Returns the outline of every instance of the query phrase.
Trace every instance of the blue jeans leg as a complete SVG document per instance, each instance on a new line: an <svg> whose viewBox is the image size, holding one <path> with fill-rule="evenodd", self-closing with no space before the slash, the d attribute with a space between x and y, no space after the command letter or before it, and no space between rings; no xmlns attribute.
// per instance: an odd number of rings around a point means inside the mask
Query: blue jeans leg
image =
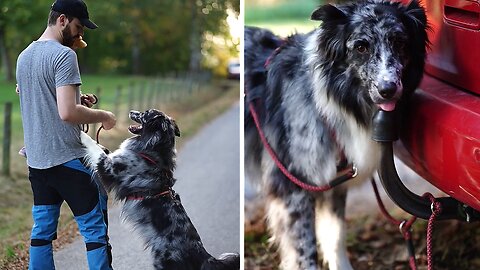
<svg viewBox="0 0 480 270"><path fill-rule="evenodd" d="M56 234L61 204L54 205L34 205L32 208L32 215L34 222L31 234L30 256L29 265L29 270L48 270L55 269L53 258L52 240L56 239Z"/></svg>
<svg viewBox="0 0 480 270"><path fill-rule="evenodd" d="M91 270L106 270L111 269L107 251L107 241L106 236L107 228L103 216L101 205L100 201L94 209L90 212L81 216L76 216L75 219L77 222L80 232L84 238L87 250L87 257L89 268Z"/></svg>

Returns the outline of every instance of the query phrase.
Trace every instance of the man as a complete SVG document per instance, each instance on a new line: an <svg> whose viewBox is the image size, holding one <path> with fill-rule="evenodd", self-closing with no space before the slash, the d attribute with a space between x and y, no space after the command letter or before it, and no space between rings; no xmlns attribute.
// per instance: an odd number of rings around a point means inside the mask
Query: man
<svg viewBox="0 0 480 270"><path fill-rule="evenodd" d="M90 21L86 4L81 0L57 0L51 7L47 27L38 40L31 43L18 57L16 78L20 92L20 99L25 145L29 174L34 200L32 214L34 222L31 238L29 269L55 269L53 259L52 240L56 239L56 232L61 203L65 200L71 209L86 244L88 264L90 269L111 269L109 253L106 223L103 218L102 209L105 205L105 200L99 199L99 191L88 170L83 165L83 148L80 141L80 124L101 123L107 131L116 125L115 115L108 111L91 109L80 104L80 89L81 81L76 54L72 49L74 41L84 34L84 28L94 29L98 26Z"/></svg>

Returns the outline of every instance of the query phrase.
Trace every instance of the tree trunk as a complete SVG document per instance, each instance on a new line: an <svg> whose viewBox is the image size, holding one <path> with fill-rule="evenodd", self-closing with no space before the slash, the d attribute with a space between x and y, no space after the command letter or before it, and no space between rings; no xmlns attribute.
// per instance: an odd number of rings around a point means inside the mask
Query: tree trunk
<svg viewBox="0 0 480 270"><path fill-rule="evenodd" d="M141 8L140 6L141 4L137 1L133 1L131 6L132 12L132 16L130 17L133 28L132 29L132 46L131 51L132 55L132 73L135 75L141 75L141 50L139 42L142 40L140 36L141 35L139 25L142 18L138 16L142 13L140 12Z"/></svg>
<svg viewBox="0 0 480 270"><path fill-rule="evenodd" d="M133 30L132 34L133 38L132 47L132 71L134 75L140 75L141 73L141 53L140 48L138 42L140 39L137 27L134 27Z"/></svg>
<svg viewBox="0 0 480 270"><path fill-rule="evenodd" d="M189 69L190 73L197 73L200 71L201 53L201 37L200 28L198 20L197 7L195 1L190 2L191 8L190 6L191 14L191 22L190 43L189 48L190 46L190 56Z"/></svg>
<svg viewBox="0 0 480 270"><path fill-rule="evenodd" d="M5 74L5 78L8 82L13 80L13 69L9 55L7 45L6 47L5 29L1 27L0 28L0 57L2 60L2 64Z"/></svg>

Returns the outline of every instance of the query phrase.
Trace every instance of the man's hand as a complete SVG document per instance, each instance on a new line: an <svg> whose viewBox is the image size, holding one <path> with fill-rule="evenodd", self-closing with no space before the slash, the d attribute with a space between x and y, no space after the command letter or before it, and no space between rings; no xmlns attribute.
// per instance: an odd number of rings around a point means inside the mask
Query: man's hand
<svg viewBox="0 0 480 270"><path fill-rule="evenodd" d="M106 130L109 130L113 128L116 124L116 119L115 115L111 112L109 111L105 111L107 118L106 120L102 121L103 128Z"/></svg>
<svg viewBox="0 0 480 270"><path fill-rule="evenodd" d="M97 103L97 99L95 95L91 94L82 94L81 97L81 104L89 108L90 108L95 104Z"/></svg>
<svg viewBox="0 0 480 270"><path fill-rule="evenodd" d="M61 120L75 124L79 124L102 123L105 130L112 129L116 123L115 115L109 111L88 108L88 104L84 106L76 103L76 91L78 86L70 85L66 85L56 89L58 110ZM85 95L90 104L94 104L96 99L94 95Z"/></svg>

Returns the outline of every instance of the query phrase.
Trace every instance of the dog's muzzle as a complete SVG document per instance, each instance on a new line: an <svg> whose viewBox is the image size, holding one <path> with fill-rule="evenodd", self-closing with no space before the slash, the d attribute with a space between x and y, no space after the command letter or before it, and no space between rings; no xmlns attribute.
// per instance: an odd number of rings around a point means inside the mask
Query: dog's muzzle
<svg viewBox="0 0 480 270"><path fill-rule="evenodd" d="M138 123L140 125L130 125L128 128L129 132L136 135L140 134L140 133L142 130L143 126L141 125L142 123L141 119L142 115L142 113L137 111L133 111L133 110L129 112L129 118L134 121Z"/></svg>
<svg viewBox="0 0 480 270"><path fill-rule="evenodd" d="M141 117L142 113L137 111L132 110L132 111L129 112L129 118L134 121L140 124L141 124Z"/></svg>

